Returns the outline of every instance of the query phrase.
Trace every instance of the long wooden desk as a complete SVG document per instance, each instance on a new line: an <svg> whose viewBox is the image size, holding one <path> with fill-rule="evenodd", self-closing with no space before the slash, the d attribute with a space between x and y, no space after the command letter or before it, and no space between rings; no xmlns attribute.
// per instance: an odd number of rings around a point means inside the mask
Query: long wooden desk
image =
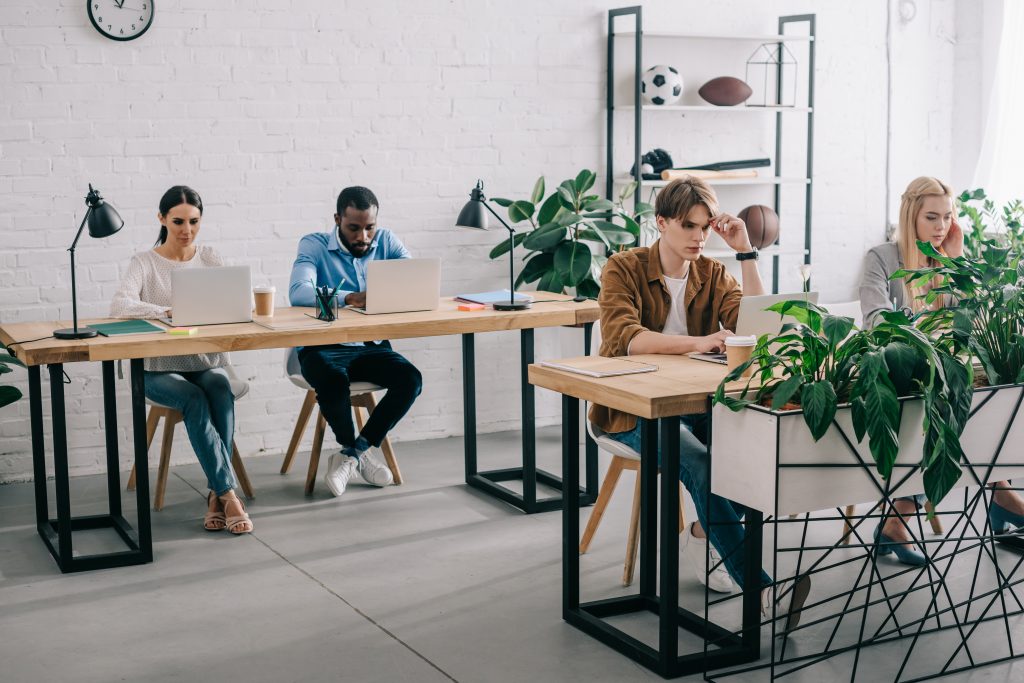
<svg viewBox="0 0 1024 683"><path fill-rule="evenodd" d="M661 509L659 534L657 472L674 473L679 472L681 415L709 413L710 396L726 374L725 366L680 356L637 355L632 360L658 365L656 372L601 378L596 378L538 365L529 366L529 381L536 386L562 393L562 445L565 500L563 511L563 620L665 677L675 677L756 660L760 653L760 576L763 514L752 510L746 515L744 551L745 568L741 635L737 635L678 605L679 549L678 520L679 488L676 474L661 477ZM596 403L638 416L642 423L641 456L640 578L638 594L584 603L580 602L578 466L579 462L579 400ZM638 612L659 614L659 645L655 649L607 622L607 618ZM714 649L678 655L678 631L681 627L721 646ZM660 437L661 457L659 462L657 445ZM581 358L561 360L570 363Z"/></svg>
<svg viewBox="0 0 1024 683"><path fill-rule="evenodd" d="M456 302L445 298L434 311L364 316L344 309L332 324L322 324L307 315L312 308L279 308L273 317L252 322L201 327L193 337L155 334L100 337L84 340L53 340L52 331L70 326L69 321L0 324L0 341L28 366L37 529L63 572L139 564L152 561L149 509L148 477L137 478L138 531L132 529L121 513L115 394L114 360L130 360L135 462L139 472L149 471L146 449L143 358L317 345L345 342L425 337L458 334L462 337L466 483L530 513L561 508L561 495L537 500L537 483L563 490L562 479L536 467L534 390L527 377L527 369L534 359L534 329L542 327L583 326L585 352L589 353L590 329L599 314L596 302L542 302L525 311L458 311ZM475 333L520 329L523 444L523 460L520 466L483 472L478 471L476 442ZM102 362L103 375L109 514L76 518L71 517L63 375L63 363ZM47 500L40 366L48 365L53 425L53 449L57 519L50 519ZM71 532L76 530L112 527L124 541L129 550L92 556L73 555ZM597 491L596 446L588 442L586 489L578 489L578 471L572 476L577 485L573 498L593 503ZM522 494L505 487L502 482L523 479Z"/></svg>

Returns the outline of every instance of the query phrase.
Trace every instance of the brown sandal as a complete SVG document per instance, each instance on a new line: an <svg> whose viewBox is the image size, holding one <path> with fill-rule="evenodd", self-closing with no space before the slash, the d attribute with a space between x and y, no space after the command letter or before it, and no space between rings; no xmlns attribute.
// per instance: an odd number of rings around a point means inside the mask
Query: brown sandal
<svg viewBox="0 0 1024 683"><path fill-rule="evenodd" d="M213 491L210 491L207 498L207 506L208 510L204 517L204 528L208 531L214 532L224 530L227 525L226 518L223 509L210 511L211 498L215 495Z"/></svg>
<svg viewBox="0 0 1024 683"><path fill-rule="evenodd" d="M224 507L226 513L228 504L236 501L243 514L226 516L226 526L229 532L235 535L240 535L253 532L254 526L240 498L236 497L225 500L223 496L219 498Z"/></svg>

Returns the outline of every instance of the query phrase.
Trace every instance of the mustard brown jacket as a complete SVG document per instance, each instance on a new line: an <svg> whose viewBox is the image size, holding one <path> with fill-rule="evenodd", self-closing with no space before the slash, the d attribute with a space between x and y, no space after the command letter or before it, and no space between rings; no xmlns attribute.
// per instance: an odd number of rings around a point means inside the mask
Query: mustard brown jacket
<svg viewBox="0 0 1024 683"><path fill-rule="evenodd" d="M649 247L641 247L614 254L604 267L601 278L600 306L601 356L612 357L628 355L629 344L636 335L644 331L662 332L671 304L671 297L666 285L659 258L660 240ZM684 298L688 336L706 336L723 328L735 330L742 293L740 284L719 261L702 256L697 261L691 262ZM601 430L611 433L630 431L636 426L637 416L594 404L588 418Z"/></svg>

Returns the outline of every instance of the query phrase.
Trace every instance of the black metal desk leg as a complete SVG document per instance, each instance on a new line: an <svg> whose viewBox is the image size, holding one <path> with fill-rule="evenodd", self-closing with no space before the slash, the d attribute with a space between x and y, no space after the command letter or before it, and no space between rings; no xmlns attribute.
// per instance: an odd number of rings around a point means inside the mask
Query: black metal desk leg
<svg viewBox="0 0 1024 683"><path fill-rule="evenodd" d="M591 437L589 431L585 430L585 446L586 480L585 487L588 498L596 499L598 492L598 449L596 441ZM584 347L585 355L590 356L592 344L593 323L584 323ZM585 414L582 419L588 419Z"/></svg>
<svg viewBox="0 0 1024 683"><path fill-rule="evenodd" d="M678 609L679 534L678 529L680 446L680 419L676 417L660 418L661 499L660 544L660 627L659 650L663 675L668 676L675 670L678 653Z"/></svg>
<svg viewBox="0 0 1024 683"><path fill-rule="evenodd" d="M536 435L535 390L528 377L528 366L534 362L534 329L525 327L521 332L521 378L522 408L523 496L525 512L533 513L537 499ZM563 472L563 481L567 473Z"/></svg>
<svg viewBox="0 0 1024 683"><path fill-rule="evenodd" d="M652 599L656 597L657 581L657 506L652 503L656 498L658 464L658 434L656 421L641 419L641 468L638 474L641 478L640 546L639 550L640 560L640 580L639 591L641 596Z"/></svg>
<svg viewBox="0 0 1024 683"><path fill-rule="evenodd" d="M65 406L63 382L63 364L53 364L48 366L50 377L51 403L54 455L55 498L57 515L57 526L59 562L62 571L69 571L71 567L72 550L70 497Z"/></svg>
<svg viewBox="0 0 1024 683"><path fill-rule="evenodd" d="M579 400L573 397L562 395L562 462L564 487L563 504L563 619L569 619L569 611L578 610L580 601L579 556L579 490L578 486L579 450Z"/></svg>
<svg viewBox="0 0 1024 683"><path fill-rule="evenodd" d="M144 365L142 359L132 359L130 364L131 378L131 392L135 463L137 475L136 480L136 493L138 512L138 549L144 562L152 561L152 546L148 466L148 445L146 439L146 413L144 387Z"/></svg>
<svg viewBox="0 0 1024 683"><path fill-rule="evenodd" d="M119 454L117 433L116 398L114 367L114 361L104 361L102 365L107 466L108 507L111 515L122 515L120 490L119 469Z"/></svg>
<svg viewBox="0 0 1024 683"><path fill-rule="evenodd" d="M32 437L33 471L35 494L36 522L39 533L43 535L48 524L49 516L47 496L44 429L43 423L40 366L30 366L28 370L30 407L30 418Z"/></svg>
<svg viewBox="0 0 1024 683"><path fill-rule="evenodd" d="M468 484L478 470L477 459L475 384L475 361L474 334L462 334L462 341L463 385L464 441L465 475Z"/></svg>
<svg viewBox="0 0 1024 683"><path fill-rule="evenodd" d="M748 509L745 514L744 547L743 551L745 567L742 606L742 647L749 652L751 659L757 659L760 655L760 602L761 583L760 573L762 562L763 512Z"/></svg>

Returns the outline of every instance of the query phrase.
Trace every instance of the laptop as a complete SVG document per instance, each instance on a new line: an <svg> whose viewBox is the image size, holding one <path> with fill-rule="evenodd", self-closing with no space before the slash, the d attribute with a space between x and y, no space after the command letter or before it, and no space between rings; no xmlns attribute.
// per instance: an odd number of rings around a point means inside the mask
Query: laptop
<svg viewBox="0 0 1024 683"><path fill-rule="evenodd" d="M819 296L818 292L801 292L756 296L744 296L741 300L738 314L736 336L754 336L759 337L764 334L777 334L783 325L788 322L796 322L792 316L780 317L777 312L763 310L774 304L782 301L798 299L805 299L810 302L816 304ZM727 364L727 358L725 353L705 353L695 352L686 355L694 359L723 364Z"/></svg>
<svg viewBox="0 0 1024 683"><path fill-rule="evenodd" d="M250 266L224 266L183 268L172 272L172 318L160 318L171 326L192 326L247 322L252 320L252 296Z"/></svg>
<svg viewBox="0 0 1024 683"><path fill-rule="evenodd" d="M422 258L420 259L401 259L373 260L368 263L366 278L366 304L363 308L348 306L351 310L364 314L378 314L435 310L439 307L440 293L440 259Z"/></svg>

